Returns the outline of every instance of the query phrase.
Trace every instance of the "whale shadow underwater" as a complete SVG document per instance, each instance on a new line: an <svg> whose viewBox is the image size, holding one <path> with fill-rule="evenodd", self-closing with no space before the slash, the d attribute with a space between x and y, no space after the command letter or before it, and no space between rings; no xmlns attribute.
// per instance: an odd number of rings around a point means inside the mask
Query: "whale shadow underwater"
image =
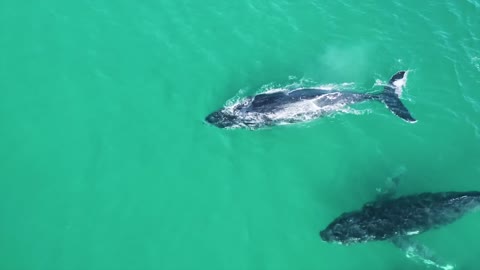
<svg viewBox="0 0 480 270"><path fill-rule="evenodd" d="M407 257L423 262L431 266L446 270L455 268L450 264L445 262L439 258L427 247L415 241L412 237L430 230L435 229L454 222L466 214L480 208L480 192L476 191L462 192L445 192L416 194L394 198L394 191L391 191L372 202L367 203L359 210L343 213L332 221L320 234L321 239L326 242L347 245L372 241L389 241L404 251Z"/></svg>
<svg viewBox="0 0 480 270"><path fill-rule="evenodd" d="M226 106L208 115L205 119L206 122L218 127L230 129L239 128L257 129L259 128L307 121L318 118L342 109L346 106L370 100L383 102L391 112L404 120L411 123L416 122L416 120L401 101L398 94L406 81L407 71L400 71L393 75L381 93L376 94L364 93L349 91L335 91L322 89L308 88L303 88L292 90L284 90L264 93L249 97L247 97L237 104L233 106Z"/></svg>

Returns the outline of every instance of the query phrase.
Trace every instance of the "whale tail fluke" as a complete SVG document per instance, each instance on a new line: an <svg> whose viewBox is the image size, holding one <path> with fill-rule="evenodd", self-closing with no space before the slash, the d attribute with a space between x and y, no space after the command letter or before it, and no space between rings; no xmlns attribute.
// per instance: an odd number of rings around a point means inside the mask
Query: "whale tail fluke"
<svg viewBox="0 0 480 270"><path fill-rule="evenodd" d="M408 122L413 123L417 121L410 113L401 101L399 97L399 93L404 85L406 81L406 77L407 73L406 71L400 71L395 74L392 77L384 88L384 91L376 96L377 99L385 104L390 111L399 117Z"/></svg>

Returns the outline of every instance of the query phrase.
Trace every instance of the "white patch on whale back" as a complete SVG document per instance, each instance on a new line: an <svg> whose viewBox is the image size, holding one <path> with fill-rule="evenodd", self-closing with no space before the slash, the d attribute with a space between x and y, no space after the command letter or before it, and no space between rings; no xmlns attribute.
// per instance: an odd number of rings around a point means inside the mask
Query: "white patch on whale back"
<svg viewBox="0 0 480 270"><path fill-rule="evenodd" d="M420 231L410 231L412 232L407 232L406 235L411 236L411 235L415 235L420 233Z"/></svg>
<svg viewBox="0 0 480 270"><path fill-rule="evenodd" d="M336 90L342 91L349 90L355 90L356 88L355 83L351 82L335 84L330 83L330 84L319 84L313 81L308 79L303 78L298 81L285 85L280 85L271 83L264 85L255 93L256 95L261 94L278 92L283 91L290 91L298 89L302 89L306 88L313 89L325 90L329 91Z"/></svg>

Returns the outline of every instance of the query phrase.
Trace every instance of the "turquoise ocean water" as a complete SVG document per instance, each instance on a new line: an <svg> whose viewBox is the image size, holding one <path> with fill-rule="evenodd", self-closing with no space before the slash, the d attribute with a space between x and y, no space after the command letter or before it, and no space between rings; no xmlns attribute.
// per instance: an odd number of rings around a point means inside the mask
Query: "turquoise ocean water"
<svg viewBox="0 0 480 270"><path fill-rule="evenodd" d="M427 265L407 259L404 253L385 241L345 247L322 242L317 233L342 212L353 210L373 199L388 177L403 169L399 195L430 191L480 190L480 2L476 0L309 1L265 0L218 1L151 0L135 1L40 1L34 2L2 0L0 8L0 269L93 269L239 269L285 270L296 269L364 269L377 270L428 269ZM363 92L380 90L379 85L402 68L410 71L402 99L418 122L410 125L389 112L381 103L369 102L354 107L352 113L341 113L308 123L260 130L222 130L205 124L203 118L231 98L254 94L266 89L307 82L317 85L347 86ZM472 213L455 223L415 237L459 269L480 269L480 213Z"/></svg>

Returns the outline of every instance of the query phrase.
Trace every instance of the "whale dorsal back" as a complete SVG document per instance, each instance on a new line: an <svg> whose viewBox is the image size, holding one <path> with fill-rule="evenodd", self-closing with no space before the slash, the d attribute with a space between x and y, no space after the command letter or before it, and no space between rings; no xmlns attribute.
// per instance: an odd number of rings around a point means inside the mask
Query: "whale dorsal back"
<svg viewBox="0 0 480 270"><path fill-rule="evenodd" d="M280 91L278 92L277 92L261 94L254 96L253 100L251 104L252 107L259 107L267 105L272 104L284 97L285 97L285 93Z"/></svg>

